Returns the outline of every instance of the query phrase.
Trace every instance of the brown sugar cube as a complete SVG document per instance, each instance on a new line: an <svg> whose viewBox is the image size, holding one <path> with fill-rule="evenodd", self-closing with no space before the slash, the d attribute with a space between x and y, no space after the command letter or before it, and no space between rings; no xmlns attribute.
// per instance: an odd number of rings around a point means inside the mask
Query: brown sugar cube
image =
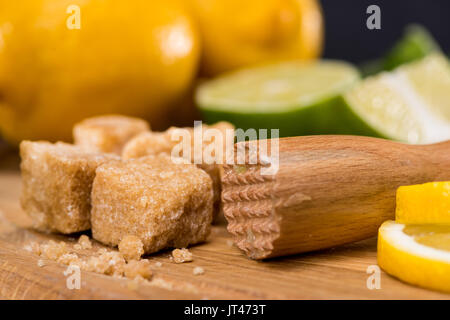
<svg viewBox="0 0 450 320"><path fill-rule="evenodd" d="M126 235L120 242L118 246L120 252L124 257L127 261L134 260L139 260L144 253L143 244L141 240L137 237L132 235Z"/></svg>
<svg viewBox="0 0 450 320"><path fill-rule="evenodd" d="M174 261L176 263L180 263L189 262L193 261L192 253L187 249L185 248L181 248L183 249L176 249L172 251L173 262Z"/></svg>
<svg viewBox="0 0 450 320"><path fill-rule="evenodd" d="M20 145L22 184L21 206L32 219L34 227L39 230L57 232L67 234L90 229L90 193L97 166L118 156L86 152L75 146L63 143L52 144L47 142L37 142L23 141Z"/></svg>
<svg viewBox="0 0 450 320"><path fill-rule="evenodd" d="M122 157L125 159L137 158L148 155L155 155L163 153L171 154L173 148L182 141L180 137L183 131L189 135L190 140L191 152L189 153L178 155L194 163L194 127L182 128L172 127L163 132L145 132L138 135L128 141L125 145L122 152ZM223 156L225 153L227 144L232 146L234 141L234 126L227 122L219 122L213 125L202 125L202 135L203 139L202 143L203 149L211 146L211 144L216 143L214 139L210 139L204 134L210 129L218 130L224 140L220 141L223 148ZM217 159L213 158L212 164L223 161L223 159ZM227 130L231 132L227 136Z"/></svg>
<svg viewBox="0 0 450 320"><path fill-rule="evenodd" d="M73 129L74 143L82 147L86 150L94 152L100 152L120 154L125 143L138 134L150 130L149 124L144 120L137 118L118 115L105 115L86 119L76 124Z"/></svg>
<svg viewBox="0 0 450 320"><path fill-rule="evenodd" d="M139 134L128 142L123 149L122 156L125 159L137 158L148 155L155 155L163 153L170 155L173 148L182 140L176 140L178 130L187 130L190 135L191 139L190 143L191 147L191 154L180 154L180 156L193 163L194 161L194 128L179 128L173 127L164 132L147 132ZM214 163L203 163L197 165L202 169L209 174L213 182L214 196L214 204L216 212L220 211L221 182L220 175L220 162L223 163L224 159L215 159ZM222 135L223 139L222 143L223 151L221 156L225 156L226 146L233 146L234 139L234 126L227 122L219 122L211 126L203 125L202 128L203 134L209 129L217 129ZM203 149L208 148L211 144L215 143L214 139L211 141L203 141ZM232 131L232 134L227 134L227 130ZM214 156L220 157L214 153Z"/></svg>
<svg viewBox="0 0 450 320"><path fill-rule="evenodd" d="M134 235L142 241L145 253L152 253L168 247L182 247L204 241L209 234L212 217L212 199L213 195L211 178L204 172L191 164L175 164L168 155L158 155L123 161L118 161L106 163L98 167L92 190L92 212L91 221L93 238L105 244L116 246L126 235Z"/></svg>
<svg viewBox="0 0 450 320"><path fill-rule="evenodd" d="M133 138L127 143L125 145L122 152L122 159L128 159L137 158L149 155L156 155L164 153L170 155L173 145L168 136L165 132L143 132Z"/></svg>

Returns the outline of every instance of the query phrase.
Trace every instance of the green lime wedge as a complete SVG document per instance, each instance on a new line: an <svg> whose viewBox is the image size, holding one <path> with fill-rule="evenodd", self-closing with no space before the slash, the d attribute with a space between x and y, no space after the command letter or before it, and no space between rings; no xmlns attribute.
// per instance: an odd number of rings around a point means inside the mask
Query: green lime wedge
<svg viewBox="0 0 450 320"><path fill-rule="evenodd" d="M364 77L376 74L382 71L388 70L392 70L403 64L419 60L431 53L442 51L436 41L431 34L425 27L417 24L411 24L406 27L402 36L386 54L382 58L364 63L360 66L361 72Z"/></svg>
<svg viewBox="0 0 450 320"><path fill-rule="evenodd" d="M439 46L431 34L422 26L413 24L406 27L403 37L401 38L387 54L383 60L384 70L392 70L400 65L418 60L433 52L440 52L441 50Z"/></svg>
<svg viewBox="0 0 450 320"><path fill-rule="evenodd" d="M442 54L436 53L429 55L421 60L404 65L391 72L384 72L378 75L366 79L346 93L343 98L343 103L370 127L384 137L404 142L418 144L438 142L450 139L450 66L448 60Z"/></svg>
<svg viewBox="0 0 450 320"><path fill-rule="evenodd" d="M293 61L239 70L201 84L197 89L195 98L197 105L206 121L212 123L222 120L230 121L239 128L246 129L250 128L259 129L280 129L280 136L291 136L311 134L336 133L351 133L358 132L369 135L376 134L373 130L358 119L356 115L342 104L341 94L359 81L359 74L356 68L348 63L337 61L304 62Z"/></svg>

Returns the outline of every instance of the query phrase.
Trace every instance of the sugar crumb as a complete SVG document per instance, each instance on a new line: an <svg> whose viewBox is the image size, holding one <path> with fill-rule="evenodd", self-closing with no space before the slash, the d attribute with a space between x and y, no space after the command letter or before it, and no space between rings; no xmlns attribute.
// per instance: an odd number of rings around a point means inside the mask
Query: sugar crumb
<svg viewBox="0 0 450 320"><path fill-rule="evenodd" d="M75 263L77 263L79 259L77 254L71 253L65 253L58 258L57 262L62 264L69 265Z"/></svg>
<svg viewBox="0 0 450 320"><path fill-rule="evenodd" d="M40 252L37 248L42 248L42 257L65 265L75 265L79 266L81 270L112 276L117 278L121 278L125 276L130 279L140 278L144 279L151 279L152 273L149 260L145 259L139 260L131 260L127 263L122 253L101 248L89 256L84 258L79 257L76 253L70 252L64 242L56 242L51 240L39 245L38 243L30 243L25 246L26 251ZM37 263L39 267L46 265L44 259L39 259ZM86 244L85 239L81 241ZM158 266L158 262L154 265Z"/></svg>
<svg viewBox="0 0 450 320"><path fill-rule="evenodd" d="M142 259L144 260L132 260L128 262L125 266L124 270L125 272L125 276L130 279L133 279L137 277L141 277L145 279L151 279L153 273L152 272L150 268L150 264L148 260L146 259Z"/></svg>
<svg viewBox="0 0 450 320"><path fill-rule="evenodd" d="M90 249L92 248L92 244L88 236L86 235L81 235L78 240L78 244L80 245L82 249Z"/></svg>
<svg viewBox="0 0 450 320"><path fill-rule="evenodd" d="M41 255L41 249L39 243L35 241L31 241L33 242L29 242L31 243L29 244L32 250L32 252L38 255Z"/></svg>
<svg viewBox="0 0 450 320"><path fill-rule="evenodd" d="M187 249L185 248L181 248L183 249L176 249L172 251L173 262L174 261L176 263L180 263L189 262L193 261L192 253Z"/></svg>
<svg viewBox="0 0 450 320"><path fill-rule="evenodd" d="M52 240L40 246L41 250L41 255L42 255L47 258L54 261L57 261L59 257L67 253L67 250L65 242L62 242L62 241L58 243Z"/></svg>
<svg viewBox="0 0 450 320"><path fill-rule="evenodd" d="M205 271L203 271L205 270L201 267L198 266L193 269L193 274L196 275L203 275Z"/></svg>
<svg viewBox="0 0 450 320"><path fill-rule="evenodd" d="M138 290L141 284L147 282L147 280L142 277L143 276L137 275L134 279L130 280L127 281L127 288L130 290L134 291Z"/></svg>
<svg viewBox="0 0 450 320"><path fill-rule="evenodd" d="M119 251L123 254L124 258L128 261L135 260L140 260L141 257L144 253L144 246L142 242L138 237L131 235L125 235L127 236L123 237L118 246Z"/></svg>

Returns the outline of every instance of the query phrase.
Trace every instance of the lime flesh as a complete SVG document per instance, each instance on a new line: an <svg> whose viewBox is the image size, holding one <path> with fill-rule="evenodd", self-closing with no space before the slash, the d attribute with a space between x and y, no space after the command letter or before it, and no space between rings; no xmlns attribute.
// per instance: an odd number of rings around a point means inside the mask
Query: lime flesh
<svg viewBox="0 0 450 320"><path fill-rule="evenodd" d="M433 143L450 139L450 67L447 58L436 53L414 62L402 66L390 72L384 72L359 82L359 75L352 65L335 61L326 61L310 63L291 62L238 71L205 83L198 88L196 95L196 101L206 121L211 123L223 120L231 121L237 128L271 129L280 129L279 136L291 136L315 134L349 134L381 137L413 144Z"/></svg>
<svg viewBox="0 0 450 320"><path fill-rule="evenodd" d="M361 119L382 136L395 140L415 144L432 143L450 139L450 66L447 59L439 54L433 54L419 61L402 66L389 73L385 72L373 77L368 78L345 94L344 100L348 105Z"/></svg>
<svg viewBox="0 0 450 320"><path fill-rule="evenodd" d="M251 68L231 73L205 83L199 87L196 93L196 102L206 121L212 123L220 119L230 121L238 127L245 129L251 128L258 129L280 129L280 136L287 136L328 133L352 133L356 130L371 134L375 134L372 130L359 121L354 113L343 106L340 96L346 90L355 84L359 79L359 72L351 65L340 61L303 62L293 61L288 62Z"/></svg>

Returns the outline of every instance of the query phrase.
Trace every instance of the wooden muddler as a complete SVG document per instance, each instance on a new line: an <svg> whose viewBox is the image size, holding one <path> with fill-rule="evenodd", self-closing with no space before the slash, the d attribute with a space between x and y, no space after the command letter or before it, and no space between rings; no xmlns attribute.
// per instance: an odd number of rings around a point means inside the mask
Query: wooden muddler
<svg viewBox="0 0 450 320"><path fill-rule="evenodd" d="M252 259L262 259L322 249L364 239L376 235L379 227L383 221L394 218L396 189L400 186L436 181L450 180L450 141L431 145L408 145L376 138L349 136L307 136L279 139L279 170L274 174L261 174L261 169L270 163L266 156L262 157L260 150L255 151L258 155L256 163L249 155L239 164L228 164L223 166L222 182L223 186L222 199L225 216L229 223L227 228L234 236L236 245ZM235 145L235 153L241 148L250 151L259 141L250 141ZM270 142L267 153L271 154Z"/></svg>

